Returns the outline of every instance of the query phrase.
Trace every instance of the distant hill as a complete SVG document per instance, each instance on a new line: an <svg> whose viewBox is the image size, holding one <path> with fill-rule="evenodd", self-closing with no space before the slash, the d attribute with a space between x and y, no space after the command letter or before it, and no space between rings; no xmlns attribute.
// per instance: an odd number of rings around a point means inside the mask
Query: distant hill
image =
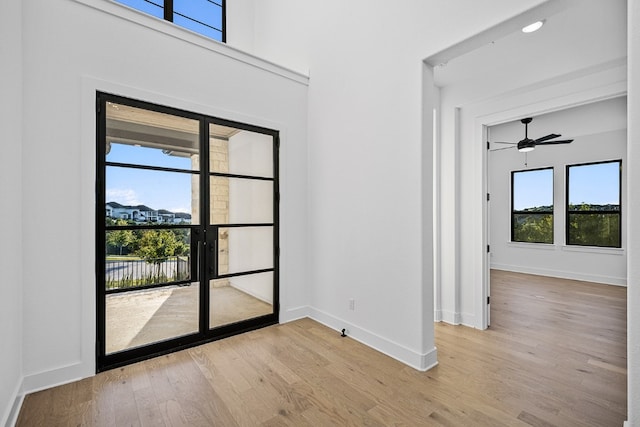
<svg viewBox="0 0 640 427"><path fill-rule="evenodd" d="M569 205L569 211L589 211L616 212L620 210L620 205L608 204L603 205L595 204L582 204L578 205ZM543 213L553 212L553 206L538 206L536 207L528 208L521 210L517 210L514 212L523 213L534 213L538 212Z"/></svg>

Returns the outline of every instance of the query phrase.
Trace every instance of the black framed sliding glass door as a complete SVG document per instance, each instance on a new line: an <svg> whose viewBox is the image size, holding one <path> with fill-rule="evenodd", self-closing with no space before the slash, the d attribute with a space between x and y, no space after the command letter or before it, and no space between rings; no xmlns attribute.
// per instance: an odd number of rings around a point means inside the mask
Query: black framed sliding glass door
<svg viewBox="0 0 640 427"><path fill-rule="evenodd" d="M97 281L97 366L99 371L278 322L278 131L201 115L106 94L98 93L97 98L96 263Z"/></svg>

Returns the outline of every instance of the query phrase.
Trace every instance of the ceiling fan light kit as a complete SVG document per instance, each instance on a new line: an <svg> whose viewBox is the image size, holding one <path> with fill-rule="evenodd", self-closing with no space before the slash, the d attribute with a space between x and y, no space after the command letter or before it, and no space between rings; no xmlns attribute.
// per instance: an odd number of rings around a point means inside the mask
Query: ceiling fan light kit
<svg viewBox="0 0 640 427"><path fill-rule="evenodd" d="M517 148L519 152L529 152L534 150L535 146L534 141L532 140L529 140L525 141L520 141L518 144Z"/></svg>

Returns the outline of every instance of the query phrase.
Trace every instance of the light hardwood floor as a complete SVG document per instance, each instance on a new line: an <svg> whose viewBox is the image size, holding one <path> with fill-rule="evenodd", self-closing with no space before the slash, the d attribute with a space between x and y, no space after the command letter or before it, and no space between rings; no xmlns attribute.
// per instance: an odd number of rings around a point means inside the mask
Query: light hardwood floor
<svg viewBox="0 0 640 427"><path fill-rule="evenodd" d="M352 426L404 425L409 426L622 426L626 412L626 292L625 288L511 273L492 271L492 327L487 331L436 323L439 366L421 373L311 320L305 319L256 331L96 375L91 378L26 396L17 426Z"/></svg>

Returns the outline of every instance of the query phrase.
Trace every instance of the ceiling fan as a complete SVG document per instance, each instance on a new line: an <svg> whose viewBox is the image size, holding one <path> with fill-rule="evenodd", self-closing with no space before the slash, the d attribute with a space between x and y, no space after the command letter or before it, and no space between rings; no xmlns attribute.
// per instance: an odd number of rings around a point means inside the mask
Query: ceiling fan
<svg viewBox="0 0 640 427"><path fill-rule="evenodd" d="M552 140L555 138L561 137L561 135L553 133L534 140L528 137L528 125L534 119L530 118L525 118L520 120L525 126L525 138L516 143L514 142L494 142L498 144L509 144L513 147L508 147L491 150L494 151L514 148L513 146L517 146L518 151L527 153L526 152L533 151L536 146L543 145L566 144L571 143L574 139L562 140Z"/></svg>

